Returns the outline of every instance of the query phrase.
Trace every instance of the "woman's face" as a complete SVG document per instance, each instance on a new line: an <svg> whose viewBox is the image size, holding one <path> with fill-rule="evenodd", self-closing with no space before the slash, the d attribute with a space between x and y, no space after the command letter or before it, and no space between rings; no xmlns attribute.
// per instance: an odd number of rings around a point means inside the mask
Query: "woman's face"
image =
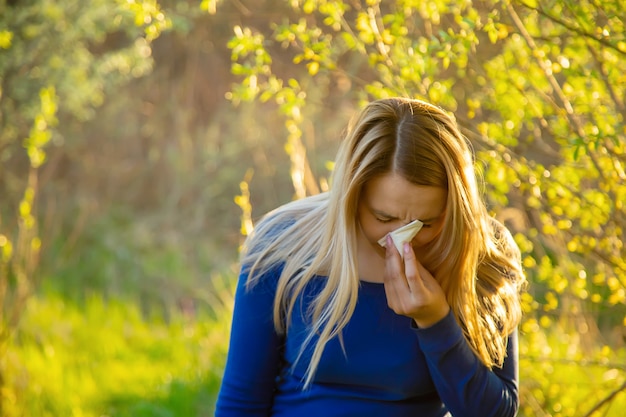
<svg viewBox="0 0 626 417"><path fill-rule="evenodd" d="M447 196L447 190L437 187L416 185L408 181L396 173L388 173L374 178L366 183L362 190L359 202L357 216L360 226L360 241L365 240L374 247L376 251L384 256L385 250L377 244L378 240L394 230L416 219L422 221L424 225L411 242L416 253L419 257L420 248L423 248L435 239L441 231L443 226Z"/></svg>

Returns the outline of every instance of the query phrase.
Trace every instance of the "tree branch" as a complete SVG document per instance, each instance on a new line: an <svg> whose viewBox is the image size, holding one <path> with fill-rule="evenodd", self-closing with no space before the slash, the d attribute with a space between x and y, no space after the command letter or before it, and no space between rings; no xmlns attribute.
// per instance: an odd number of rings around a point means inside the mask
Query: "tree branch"
<svg viewBox="0 0 626 417"><path fill-rule="evenodd" d="M587 32L583 30L578 27L568 23L551 15L540 8L531 6L520 0L519 4L528 9L536 12L557 24L562 26L566 29L572 31L580 36L588 38L601 44L606 47L614 50L623 55L626 55L626 52L621 50L606 39L595 36L591 33Z"/></svg>
<svg viewBox="0 0 626 417"><path fill-rule="evenodd" d="M620 392L625 391L626 391L626 380L621 386L612 392L606 397L597 403L590 411L586 413L583 417L590 417L597 411L606 404L613 400Z"/></svg>
<svg viewBox="0 0 626 417"><path fill-rule="evenodd" d="M589 52L594 58L597 67L602 80L617 109L621 112L626 121L626 108L623 101L618 97L611 83L608 78L608 75L605 69L602 61L599 55L593 47L589 44L587 44L587 48Z"/></svg>

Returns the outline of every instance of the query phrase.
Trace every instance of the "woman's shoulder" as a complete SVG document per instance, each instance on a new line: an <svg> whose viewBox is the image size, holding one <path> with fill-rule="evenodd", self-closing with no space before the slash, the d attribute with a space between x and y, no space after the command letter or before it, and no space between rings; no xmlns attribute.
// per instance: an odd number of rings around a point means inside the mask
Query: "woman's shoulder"
<svg viewBox="0 0 626 417"><path fill-rule="evenodd" d="M272 213L272 215L266 215L256 224L252 232L246 239L244 245L242 253L243 259L254 256L258 253L263 252L269 245L278 243L284 236L288 236L296 221L295 217L287 216L281 213Z"/></svg>
<svg viewBox="0 0 626 417"><path fill-rule="evenodd" d="M292 208L291 204L286 204L265 214L256 224L253 231L250 236L253 240L258 239L276 238L285 233L294 226L302 215L297 211Z"/></svg>
<svg viewBox="0 0 626 417"><path fill-rule="evenodd" d="M309 238L311 234L311 229L321 225L322 215L325 209L324 203L324 199L318 195L297 200L287 203L267 213L256 223L252 232L247 238L244 246L246 252L250 251L255 252L267 248L271 243L277 249L289 251L289 247L284 247L284 245L291 246L298 243L300 240Z"/></svg>
<svg viewBox="0 0 626 417"><path fill-rule="evenodd" d="M254 227L255 234L262 236L269 235L274 237L279 236L298 224L303 219L322 208L325 201L325 194L319 194L315 196L311 196L289 202L280 206L264 215Z"/></svg>

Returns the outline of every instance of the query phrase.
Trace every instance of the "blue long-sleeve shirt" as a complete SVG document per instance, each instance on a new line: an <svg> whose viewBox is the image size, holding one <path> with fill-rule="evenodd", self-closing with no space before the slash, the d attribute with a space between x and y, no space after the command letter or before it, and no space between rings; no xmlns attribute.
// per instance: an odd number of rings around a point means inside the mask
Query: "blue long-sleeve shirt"
<svg viewBox="0 0 626 417"><path fill-rule="evenodd" d="M383 283L361 282L356 308L348 324L343 330L343 348L336 338L327 343L312 384L307 390L301 389L312 350L311 346L292 369L307 334L305 319L308 303L322 288L324 277L319 277L310 283L296 305L288 333L283 336L276 334L272 319L272 311L279 269L265 275L249 292L245 287L246 275L241 275L237 289L228 357L216 408L216 417L263 416L333 417L338 416L380 417L491 416L505 417L515 415L518 407L518 370L517 331L509 336L507 357L502 368L487 369L470 349L452 313L430 328L417 329L408 317L397 315L388 307Z"/></svg>

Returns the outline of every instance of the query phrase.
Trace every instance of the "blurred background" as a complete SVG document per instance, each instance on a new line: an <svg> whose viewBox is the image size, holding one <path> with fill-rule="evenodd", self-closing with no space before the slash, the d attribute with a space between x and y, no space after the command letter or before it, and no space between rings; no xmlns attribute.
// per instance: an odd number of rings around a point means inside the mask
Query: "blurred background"
<svg viewBox="0 0 626 417"><path fill-rule="evenodd" d="M426 99L452 112L474 147L489 210L510 228L521 249L530 285L525 295L520 352L522 416L621 416L626 408L626 253L623 242L626 225L626 37L624 29L625 0L396 1L316 0L82 0L63 2L44 0L0 1L0 403L0 416L211 416L226 355L239 246L262 214L285 202L328 189L334 155L346 124L364 103L375 98L398 95Z"/></svg>

